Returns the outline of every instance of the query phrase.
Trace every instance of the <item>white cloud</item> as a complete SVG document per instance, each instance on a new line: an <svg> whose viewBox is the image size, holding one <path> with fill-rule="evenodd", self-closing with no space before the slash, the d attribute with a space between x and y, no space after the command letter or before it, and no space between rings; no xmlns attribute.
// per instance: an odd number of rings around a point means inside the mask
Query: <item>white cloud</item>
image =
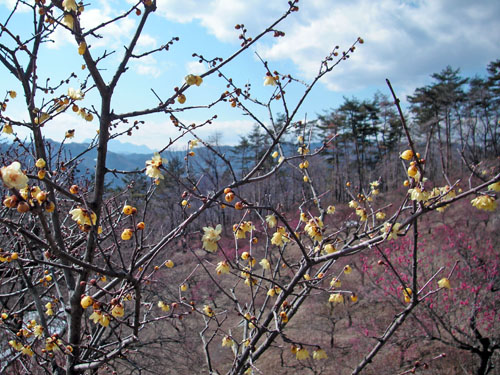
<svg viewBox="0 0 500 375"><path fill-rule="evenodd" d="M0 0L0 5L2 5L6 7L9 11L12 11L16 6L17 4L17 11L23 12L27 12L31 10L32 8L25 4L16 0Z"/></svg>
<svg viewBox="0 0 500 375"><path fill-rule="evenodd" d="M75 137L67 142L83 142L84 140L93 138L96 134L96 130L98 129L98 122L95 117L92 123L87 122L77 115L71 112L65 112L59 114L44 125L43 130L44 137L60 142L64 140L66 131L70 129L75 129ZM30 130L24 127L14 126L14 130L20 139L28 139L32 135ZM19 120L27 121L25 110L21 108L15 108L10 114L10 116Z"/></svg>
<svg viewBox="0 0 500 375"><path fill-rule="evenodd" d="M500 33L500 23L496 20L500 10L500 2L493 0L484 0L472 2L468 0L379 0L312 0L299 3L300 11L293 14L278 27L286 32L286 38L266 40L259 44L258 51L265 59L278 63L284 60L292 60L302 78L312 78L318 71L320 61L338 44L344 51L361 35L367 42L358 48L348 61L342 62L324 81L328 88L335 91L358 90L371 85L383 86L386 76L401 86L422 84L431 73L442 70L446 65L478 70L497 57L498 45L495 36ZM235 23L244 23L249 30L249 35L254 35L280 16L286 9L286 2L258 0L226 0L196 1L158 0L158 13L171 20L184 23L197 21L222 42L234 41L238 33L234 28Z"/></svg>
<svg viewBox="0 0 500 375"><path fill-rule="evenodd" d="M237 42L239 33L233 28L237 24L244 23L248 30L251 36L260 31L269 24L278 15L286 11L287 7L285 2L258 0L249 1L245 0L210 0L206 1L190 0L181 1L175 0L157 0L157 13L172 21L183 23L197 21L208 30L209 33L216 36L220 40L226 42Z"/></svg>
<svg viewBox="0 0 500 375"><path fill-rule="evenodd" d="M106 49L119 50L128 43L136 26L136 21L130 16L107 25L106 27L99 29L94 33L100 37L88 37L87 42L92 48L105 47ZM109 21L121 13L121 9L112 7L104 1L101 1L98 6L87 6L80 17L80 23L83 30L87 31ZM58 27L51 37L54 42L49 44L49 48L58 49L68 44L76 44L72 33L68 30L62 27ZM152 38L146 34L143 39L143 43L151 43Z"/></svg>
<svg viewBox="0 0 500 375"><path fill-rule="evenodd" d="M367 42L358 47L350 59L342 63L326 78L328 89L339 91L361 89L371 85L382 86L386 76L401 85L416 85L431 74L442 69L447 65L465 68L479 68L478 64L485 65L496 56L498 45L492 36L500 34L500 26L494 15L500 13L500 4L493 1L469 2L464 0L426 1L415 2L390 0L374 1L369 0L337 1L333 7L331 1L317 0L310 4L303 4L305 12L286 27L287 37L270 46L260 45L259 52L264 58L275 61L291 59L305 78L312 78L318 70L318 61L327 55L331 48L337 44L345 51L359 35Z"/></svg>
<svg viewBox="0 0 500 375"><path fill-rule="evenodd" d="M123 142L127 142L139 145L144 145L150 148L159 150L167 145L170 139L174 139L181 134L177 128L173 126L170 121L163 121L146 121L146 123L140 126L139 130L135 130L132 137L124 137L119 139ZM216 121L196 130L195 133L202 139L207 140L218 132L220 136L220 144L227 145L233 145L239 142L239 135L243 136L247 134L251 131L253 125L253 121L247 120L221 121ZM176 142L173 148L178 149L187 145L187 141L193 137L188 134L183 139ZM188 124L194 122L186 120L184 122Z"/></svg>
<svg viewBox="0 0 500 375"><path fill-rule="evenodd" d="M112 49L117 49L124 46L132 36L132 32L135 30L136 22L133 18L127 17L116 22L109 24L105 27L96 31L103 38L95 38L91 40L92 47L104 47ZM81 15L80 20L82 27L86 30L91 29L101 24L110 20L118 14L115 10L108 7L102 8L90 8L85 10Z"/></svg>
<svg viewBox="0 0 500 375"><path fill-rule="evenodd" d="M139 38L137 42L137 47L154 48L157 46L157 42L156 38L155 38L149 34L145 33L142 33Z"/></svg>
<svg viewBox="0 0 500 375"><path fill-rule="evenodd" d="M205 73L208 69L205 63L200 63L197 61L192 61L187 63L186 64L186 73L189 74L194 74L199 75Z"/></svg>
<svg viewBox="0 0 500 375"><path fill-rule="evenodd" d="M157 78L162 74L162 70L157 66L155 58L148 59L144 58L134 64L135 71L140 75L149 75L155 78Z"/></svg>

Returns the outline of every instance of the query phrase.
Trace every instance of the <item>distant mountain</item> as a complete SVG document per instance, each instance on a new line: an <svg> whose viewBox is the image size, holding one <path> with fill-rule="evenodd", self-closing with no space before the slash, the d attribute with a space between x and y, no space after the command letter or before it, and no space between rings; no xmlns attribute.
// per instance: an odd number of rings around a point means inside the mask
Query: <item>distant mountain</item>
<svg viewBox="0 0 500 375"><path fill-rule="evenodd" d="M138 146L127 143L123 143L117 140L111 140L109 149L106 160L106 166L109 170L126 171L142 170L145 166L145 162L153 157L154 151L145 146ZM60 160L70 160L74 158L78 159L79 163L75 171L78 176L83 176L90 177L94 175L97 155L97 146L88 151L90 141L83 143L65 143L61 151L60 147L61 143L46 139L49 144L48 153L54 160L60 156ZM222 171L226 169L225 163L220 159L216 157L205 146L201 146L196 148L195 152L197 157L192 159L190 163L191 170L195 173L208 169L212 170L216 168ZM172 165L183 170L186 151L172 151L168 150L161 154L169 161L169 165ZM220 146L216 149L228 160L237 160L240 156L238 150L230 146ZM105 181L113 187L117 187L125 185L122 179L123 174L118 174L108 173ZM10 147L12 147L12 142L0 142L0 153L5 155ZM295 149L295 145L283 144L283 148L286 154L293 154ZM235 163L233 167L238 174L239 164ZM311 145L312 150L320 144L316 145ZM25 146L31 148L29 144Z"/></svg>
<svg viewBox="0 0 500 375"><path fill-rule="evenodd" d="M115 153L122 154L147 154L149 155L154 153L155 151L144 145L137 145L125 142L121 142L120 140L116 139L111 139L108 144L108 150ZM86 140L82 143L90 144L91 140Z"/></svg>

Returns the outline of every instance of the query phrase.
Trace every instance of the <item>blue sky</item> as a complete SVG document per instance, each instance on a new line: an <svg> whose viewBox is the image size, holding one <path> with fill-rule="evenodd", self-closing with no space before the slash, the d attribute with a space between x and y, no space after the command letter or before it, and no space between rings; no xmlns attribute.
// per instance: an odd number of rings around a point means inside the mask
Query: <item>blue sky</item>
<svg viewBox="0 0 500 375"><path fill-rule="evenodd" d="M438 72L448 65L461 69L464 76L484 75L487 63L500 57L500 43L497 37L500 33L500 2L492 0L440 0L414 1L392 0L304 0L299 3L300 11L293 14L278 27L287 35L283 38L267 37L237 59L224 71L239 87L250 82L254 96L265 101L273 89L262 85L265 72L255 53L270 63L270 68L309 82L317 72L321 60L338 44L343 51L360 35L365 41L349 60L342 63L316 87L306 102L297 119L309 118L339 104L344 97L370 98L377 89L388 94L384 79L389 77L402 100L417 87L430 83L430 74ZM228 57L239 45L235 23L244 23L250 36L262 30L287 9L287 0L158 0L158 10L147 25L137 47L142 51L161 46L175 36L181 38L169 50L133 62L118 90L113 104L118 112L151 106L157 102L151 88L163 97L171 94L173 87L182 84L185 74L203 72L208 68L192 57L193 52L209 57ZM71 34L62 28L46 46L39 65L39 76L57 83L74 71L79 75L68 85L76 88L85 77L80 68L82 62ZM180 115L185 122L198 122L217 114L218 120L198 133L202 138L219 131L224 144L234 144L251 129L253 121L228 105L223 104L207 111L198 110ZM93 56L116 50L102 65L105 76L110 77L140 17L134 15L116 24L102 34L103 38L89 41ZM162 147L167 139L178 133L164 116L144 117L145 125L131 137L124 137L123 141L146 145L153 149ZM76 128L75 142L95 135L96 121L91 124L83 122L70 112L47 124L45 130L48 137L60 140L68 128ZM90 27L115 16L131 2L120 0L94 0L89 3L81 17L82 25ZM189 88L186 105L200 104L219 97L225 88L217 77L208 77L202 86ZM29 13L20 14L10 23L22 35L29 31ZM10 103L6 115L24 116L21 97ZM0 89L22 91L3 69ZM4 22L15 0L0 0L0 22ZM298 84L287 89L291 106L298 99L303 88ZM82 103L87 106L97 105L95 95L89 93ZM64 94L68 90L66 85L57 94ZM256 111L265 120L268 114ZM275 105L275 113L284 111Z"/></svg>

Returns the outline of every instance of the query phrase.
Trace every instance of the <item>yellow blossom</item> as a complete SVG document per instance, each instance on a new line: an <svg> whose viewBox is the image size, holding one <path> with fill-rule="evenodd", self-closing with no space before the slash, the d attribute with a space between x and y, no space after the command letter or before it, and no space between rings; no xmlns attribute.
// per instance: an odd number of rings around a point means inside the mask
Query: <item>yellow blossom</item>
<svg viewBox="0 0 500 375"><path fill-rule="evenodd" d="M410 160L412 159L414 155L412 150L408 149L409 150L405 150L402 154L401 152L400 158L404 159L405 160Z"/></svg>
<svg viewBox="0 0 500 375"><path fill-rule="evenodd" d="M87 48L87 46L86 42L83 41L79 43L78 49L78 53L81 55L82 55L86 52Z"/></svg>
<svg viewBox="0 0 500 375"><path fill-rule="evenodd" d="M70 87L69 89L68 87L68 96L73 100L82 100L84 96L84 95L80 89L75 89Z"/></svg>
<svg viewBox="0 0 500 375"><path fill-rule="evenodd" d="M318 217L315 217L310 219L304 228L304 229L309 236L314 240L319 242L322 241L322 232L323 224L322 220Z"/></svg>
<svg viewBox="0 0 500 375"><path fill-rule="evenodd" d="M271 156L275 159L275 157L276 159L279 155L278 151L274 151Z"/></svg>
<svg viewBox="0 0 500 375"><path fill-rule="evenodd" d="M51 316L55 315L54 314L52 307L50 304L51 307L47 307L47 305L49 305L48 303L46 306L46 309L47 309L45 313L47 314L45 315Z"/></svg>
<svg viewBox="0 0 500 375"><path fill-rule="evenodd" d="M18 96L17 95L16 91L11 90L8 92L10 97L13 99L14 99Z"/></svg>
<svg viewBox="0 0 500 375"><path fill-rule="evenodd" d="M267 293L268 296L273 297L276 295L279 295L282 291L280 287L276 286L270 288Z"/></svg>
<svg viewBox="0 0 500 375"><path fill-rule="evenodd" d="M381 232L385 234L388 233L387 238L387 240L395 239L397 238L397 234L400 232L401 224L399 223L394 223L393 226L391 223L387 222L386 222L381 230ZM389 231L391 227L391 224L392 226L392 230L389 234Z"/></svg>
<svg viewBox="0 0 500 375"><path fill-rule="evenodd" d="M126 215L130 215L134 213L134 208L130 205L125 205L122 210L122 212Z"/></svg>
<svg viewBox="0 0 500 375"><path fill-rule="evenodd" d="M360 217L360 221L366 221L367 219L367 214L365 209L358 207L355 212Z"/></svg>
<svg viewBox="0 0 500 375"><path fill-rule="evenodd" d="M121 235L121 239L125 241L129 240L131 239L133 234L133 230L129 228L125 229L124 229Z"/></svg>
<svg viewBox="0 0 500 375"><path fill-rule="evenodd" d="M304 348L299 348L296 352L296 359L299 360L304 360L309 358L309 352Z"/></svg>
<svg viewBox="0 0 500 375"><path fill-rule="evenodd" d="M186 101L186 96L184 94L180 94L177 98L177 100L180 104L184 104Z"/></svg>
<svg viewBox="0 0 500 375"><path fill-rule="evenodd" d="M346 265L344 268L344 274L350 274L352 271L352 269L350 265Z"/></svg>
<svg viewBox="0 0 500 375"><path fill-rule="evenodd" d="M77 207L69 212L70 215L72 215L72 220L76 221L79 225L95 225L97 220L97 218L96 214L92 212L91 211L90 215L88 210Z"/></svg>
<svg viewBox="0 0 500 375"><path fill-rule="evenodd" d="M48 114L44 112L40 112L36 118L35 118L34 122L39 125L43 123L48 119L50 118L49 114Z"/></svg>
<svg viewBox="0 0 500 375"><path fill-rule="evenodd" d="M123 317L124 315L124 308L123 304L118 304L114 305L111 311L112 316L116 318L119 317Z"/></svg>
<svg viewBox="0 0 500 375"><path fill-rule="evenodd" d="M451 289L451 287L450 282L448 278L442 278L442 279L438 281L438 285L440 288Z"/></svg>
<svg viewBox="0 0 500 375"><path fill-rule="evenodd" d="M39 325L35 325L33 328L33 331L36 337L41 337L43 333L43 326Z"/></svg>
<svg viewBox="0 0 500 375"><path fill-rule="evenodd" d="M357 201L353 200L351 200L348 205L349 205L350 208L354 208L354 209L358 208L359 205Z"/></svg>
<svg viewBox="0 0 500 375"><path fill-rule="evenodd" d="M266 75L264 79L264 86L276 86L277 84L275 77L274 77L270 75Z"/></svg>
<svg viewBox="0 0 500 375"><path fill-rule="evenodd" d="M210 252L215 252L217 249L217 241L219 241L221 237L220 236L221 231L222 233L222 228L221 224L218 224L215 228L211 227L205 227L203 228L204 232L204 234L202 238L203 246L204 249Z"/></svg>
<svg viewBox="0 0 500 375"><path fill-rule="evenodd" d="M309 149L307 147L303 146L302 146L297 149L299 150L297 150L300 155L307 155L309 153Z"/></svg>
<svg viewBox="0 0 500 375"><path fill-rule="evenodd" d="M11 340L8 342L10 346L14 348L15 350L19 351L23 350L23 345L19 342L15 340Z"/></svg>
<svg viewBox="0 0 500 375"><path fill-rule="evenodd" d="M46 165L46 163L44 159L42 158L40 158L36 161L35 166L38 168L44 168Z"/></svg>
<svg viewBox="0 0 500 375"><path fill-rule="evenodd" d="M411 177L416 178L414 179L419 180L419 178L417 177L419 174L418 168L414 165L412 165L408 168L407 173L409 177Z"/></svg>
<svg viewBox="0 0 500 375"><path fill-rule="evenodd" d="M102 314L99 310L94 310L92 314L89 317L89 319L93 321L94 324L96 324L100 321Z"/></svg>
<svg viewBox="0 0 500 375"><path fill-rule="evenodd" d="M335 206L331 205L330 204L327 208L327 214L333 214L335 211Z"/></svg>
<svg viewBox="0 0 500 375"><path fill-rule="evenodd" d="M191 85L195 85L199 86L202 84L203 80L200 76L191 74L190 74L185 77L185 79L186 83L191 86Z"/></svg>
<svg viewBox="0 0 500 375"><path fill-rule="evenodd" d="M32 351L31 346L24 346L22 350L22 354L30 356L30 357L33 356L34 352Z"/></svg>
<svg viewBox="0 0 500 375"><path fill-rule="evenodd" d="M30 190L30 191L31 198L36 198L37 195L42 191L40 187L38 186L33 186Z"/></svg>
<svg viewBox="0 0 500 375"><path fill-rule="evenodd" d="M500 192L500 181L496 182L492 184L488 185L488 189L493 191Z"/></svg>
<svg viewBox="0 0 500 375"><path fill-rule="evenodd" d="M259 263L264 270L270 270L270 265L269 261L265 258L263 258Z"/></svg>
<svg viewBox="0 0 500 375"><path fill-rule="evenodd" d="M70 29L73 30L74 24L74 19L72 15L70 14L65 14L62 21L63 24Z"/></svg>
<svg viewBox="0 0 500 375"><path fill-rule="evenodd" d="M183 292L187 291L188 287L189 286L185 283L183 283L182 285L181 283L180 290Z"/></svg>
<svg viewBox="0 0 500 375"><path fill-rule="evenodd" d="M288 321L288 316L286 312L285 311L281 311L279 315L280 315L281 320L283 323L287 323Z"/></svg>
<svg viewBox="0 0 500 375"><path fill-rule="evenodd" d="M333 277L330 283L330 286L333 288L340 288L341 286L341 282L338 278L334 277L334 279Z"/></svg>
<svg viewBox="0 0 500 375"><path fill-rule="evenodd" d="M353 293L354 294L351 294L350 298L353 303L356 303L358 301L358 297L357 295Z"/></svg>
<svg viewBox="0 0 500 375"><path fill-rule="evenodd" d="M245 312L244 318L247 320L249 328L252 329L256 328L255 327L255 326L252 322L252 317L248 311L246 314Z"/></svg>
<svg viewBox="0 0 500 375"><path fill-rule="evenodd" d="M277 217L271 214L269 215L267 215L265 219L270 229L275 227L277 223Z"/></svg>
<svg viewBox="0 0 500 375"><path fill-rule="evenodd" d="M161 155L157 152L155 152L153 158L150 160L146 161L146 175L152 178L157 179L162 179L164 178L159 168L163 165L167 163L166 159L161 157Z"/></svg>
<svg viewBox="0 0 500 375"><path fill-rule="evenodd" d="M47 338L46 339L46 345L45 349L48 351L55 351L53 352L59 351L59 345L62 345L62 340L51 337Z"/></svg>
<svg viewBox="0 0 500 375"><path fill-rule="evenodd" d="M88 122L91 122L93 119L93 115L91 113L87 113L84 115L84 119Z"/></svg>
<svg viewBox="0 0 500 375"><path fill-rule="evenodd" d="M332 293L329 298L329 302L334 303L342 303L344 302L344 298L342 294L338 293Z"/></svg>
<svg viewBox="0 0 500 375"><path fill-rule="evenodd" d="M234 343L231 337L227 336L224 336L222 340L222 346L225 347L232 347Z"/></svg>
<svg viewBox="0 0 500 375"><path fill-rule="evenodd" d="M68 130L67 130L65 134L65 138L69 139L73 138L75 134L75 130L74 129L70 129Z"/></svg>
<svg viewBox="0 0 500 375"><path fill-rule="evenodd" d="M223 261L219 262L216 268L216 271L217 275L226 274L228 274L230 270L230 267L227 261Z"/></svg>
<svg viewBox="0 0 500 375"><path fill-rule="evenodd" d="M189 143L189 149L191 150L195 148L198 144L198 140L196 139L192 139L194 140L190 140Z"/></svg>
<svg viewBox="0 0 500 375"><path fill-rule="evenodd" d="M430 199L430 193L421 189L422 188L416 187L412 189L407 190L410 195L410 199L419 202L421 201L424 202Z"/></svg>
<svg viewBox="0 0 500 375"><path fill-rule="evenodd" d="M309 163L307 160L299 164L299 168L302 169L307 169L309 167Z"/></svg>
<svg viewBox="0 0 500 375"><path fill-rule="evenodd" d="M165 262L165 266L168 268L173 268L174 266L174 262L172 260L168 260Z"/></svg>
<svg viewBox="0 0 500 375"><path fill-rule="evenodd" d="M403 288L403 293L405 302L407 303L411 302L411 300L412 290L409 288L405 288L404 290Z"/></svg>
<svg viewBox="0 0 500 375"><path fill-rule="evenodd" d="M101 314L99 321L99 324L104 327L108 327L110 322L110 318L109 315L105 314Z"/></svg>
<svg viewBox="0 0 500 375"><path fill-rule="evenodd" d="M320 348L313 351L313 359L318 360L325 359L329 358L328 357L326 353L323 349Z"/></svg>
<svg viewBox="0 0 500 375"><path fill-rule="evenodd" d="M203 310L204 313L209 317L213 317L215 314L212 308L208 305L204 305Z"/></svg>
<svg viewBox="0 0 500 375"><path fill-rule="evenodd" d="M26 187L28 182L28 178L21 169L21 164L16 161L7 166L5 166L0 169L0 174L5 185L8 188L22 189Z"/></svg>
<svg viewBox="0 0 500 375"><path fill-rule="evenodd" d="M376 213L376 219L381 220L383 220L386 216L386 214L384 212L380 211Z"/></svg>
<svg viewBox="0 0 500 375"><path fill-rule="evenodd" d="M238 224L234 224L233 226L233 230L237 239L242 239L246 238L246 233L251 231L255 229L251 221L247 221Z"/></svg>
<svg viewBox="0 0 500 375"><path fill-rule="evenodd" d="M81 306L84 310L85 309L92 305L94 301L93 300L91 296L85 295L81 300Z"/></svg>
<svg viewBox="0 0 500 375"><path fill-rule="evenodd" d="M7 123L5 124L4 125L4 126L2 130L3 133L7 134L11 134L13 133L13 129L11 124Z"/></svg>
<svg viewBox="0 0 500 375"><path fill-rule="evenodd" d="M162 311L168 312L170 310L170 306L169 304L165 304L163 301L159 301L158 303L158 307L162 309Z"/></svg>
<svg viewBox="0 0 500 375"><path fill-rule="evenodd" d="M324 249L327 254L330 254L335 252L338 250L332 245L334 244L328 244L326 245L325 245Z"/></svg>
<svg viewBox="0 0 500 375"><path fill-rule="evenodd" d="M278 246L282 246L286 243L289 242L289 239L286 233L286 232L285 228L280 226L281 227L278 227L276 232L273 235L271 239L271 243L274 245Z"/></svg>
<svg viewBox="0 0 500 375"><path fill-rule="evenodd" d="M496 200L492 197L488 195L481 195L471 200L472 205L478 209L486 211L493 211L497 208L497 204Z"/></svg>
<svg viewBox="0 0 500 375"><path fill-rule="evenodd" d="M456 191L452 189L447 185L443 187L440 187L438 190L439 192L442 196L445 201L450 199L456 197Z"/></svg>
<svg viewBox="0 0 500 375"><path fill-rule="evenodd" d="M257 282L257 280L251 277L247 277L244 282L244 284L250 287L251 286L256 284Z"/></svg>
<svg viewBox="0 0 500 375"><path fill-rule="evenodd" d="M63 0L62 5L64 9L64 11L69 12L73 11L74 12L78 11L77 10L77 5L75 1L76 0Z"/></svg>

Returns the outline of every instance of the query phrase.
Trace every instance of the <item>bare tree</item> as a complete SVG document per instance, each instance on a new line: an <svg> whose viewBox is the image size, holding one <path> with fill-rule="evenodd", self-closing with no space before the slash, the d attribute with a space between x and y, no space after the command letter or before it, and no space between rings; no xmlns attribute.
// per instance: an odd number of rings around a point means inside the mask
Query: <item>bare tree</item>
<svg viewBox="0 0 500 375"><path fill-rule="evenodd" d="M2 248L0 272L1 328L11 349L4 349L1 372L92 374L103 368L122 372L140 370L151 361L147 351L167 348L169 360L175 359L181 346L184 352L195 353L192 332L198 333L207 373L242 374L260 368L264 354L278 345L291 345L298 360L307 360L311 349L315 359L325 358L326 352L303 335L290 335L287 328L307 299L318 291L335 303L353 295L350 291L335 291L324 282L328 276L349 272L349 268L338 269L337 260L351 256L411 230L416 244L418 236L417 221L421 216L466 197L479 194L475 206L490 210L496 203L493 193L485 193L486 187L500 180L499 174L456 195L453 186L431 191L424 201L410 194L401 202L393 202L396 209L384 223L375 221L380 210L373 202L377 184L372 184L369 193L352 192L355 226L350 219L333 231L326 226L326 214L333 214L335 207L322 201L325 188L315 180L312 162L325 148L311 149L311 136L304 131L293 152L281 146L284 134L299 123L297 112L315 85L338 65L346 60L364 40L358 38L343 53L336 46L318 66L318 73L292 105L284 92L298 80L274 70L262 60L265 83L273 91L265 100L252 96L222 69L264 36L283 37L277 25L298 10L298 0L290 1L282 16L260 33L251 37L243 24L236 25L242 46L229 57L210 59L194 54L210 68L201 75L189 74L182 85L150 107L124 112L113 101L132 61L167 49L178 40L174 37L159 48L143 53L136 52L137 42L156 6L155 0L139 1L115 18L87 30L80 22L84 5L71 0L29 3L18 1L0 29L0 60L3 70L16 78L25 102L26 118L10 118L8 103L19 95L9 89L0 114L4 133L15 133L18 127L28 128L32 140L22 141L17 137L3 157L1 173L5 195L0 215ZM215 115L195 124L184 124L179 114L198 108L213 108L228 103L257 124L267 138L267 146L247 173L239 175L231 158L215 144L198 136L198 129L215 121ZM108 168L109 140L143 127L142 117L163 113L179 131L179 137L167 141L141 170L112 170ZM79 89L67 88L76 73L61 82L52 85L47 72L38 72L38 63L53 35L58 29L72 34L85 68ZM98 133L85 152L68 158L63 146L54 149L44 138L44 127L69 110L99 124ZM288 167L300 173L304 188L298 212L283 212L279 196L252 199L248 191ZM114 51L93 50L91 40L115 23L133 15L140 19L121 59L114 65L109 58ZM379 342L352 373L359 373L387 341L428 292L427 285L438 273L421 284L417 279L418 251L415 245L412 280L406 287L411 301L390 326ZM227 89L202 106L186 106L186 97L210 75L223 81ZM407 175L411 189L422 192L425 169L401 117L410 147L403 157L409 163ZM133 185L115 193L106 189L106 177L112 174L132 177L144 173L149 178L141 195L127 196ZM185 174L177 168L170 169L162 153L189 137ZM163 215L156 204L164 180L176 181L169 191L182 191L177 204L164 207L179 214ZM88 184L76 178L77 160L96 150L95 174ZM188 160L195 157L197 144L209 151L215 171L195 171ZM12 32L11 25L21 5L28 8L33 20L22 36ZM222 209L231 211L236 219L231 228L223 228L217 220ZM250 110L249 102L268 110L265 120ZM281 117L271 110L271 102L280 103ZM96 96L92 105L83 106L82 98ZM174 272L168 272L183 255L184 263ZM126 131L117 131L118 124L127 126ZM104 63L111 79L104 78ZM72 137L74 130L68 129L65 137ZM163 223L165 217L176 222Z"/></svg>

